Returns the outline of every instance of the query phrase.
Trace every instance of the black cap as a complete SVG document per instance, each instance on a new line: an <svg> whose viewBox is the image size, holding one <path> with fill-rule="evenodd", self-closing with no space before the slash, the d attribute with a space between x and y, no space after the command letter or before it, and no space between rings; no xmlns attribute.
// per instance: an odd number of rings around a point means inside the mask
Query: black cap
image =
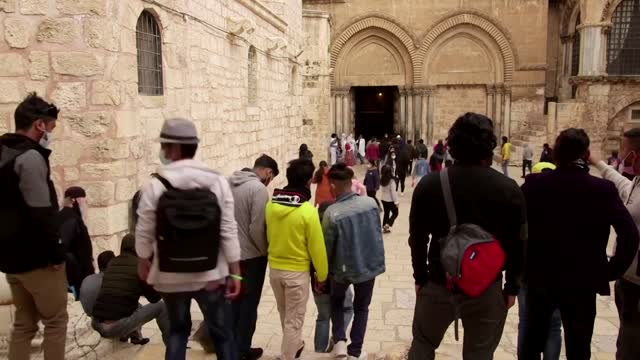
<svg viewBox="0 0 640 360"><path fill-rule="evenodd" d="M86 193L84 189L80 187L75 186L69 188L65 191L64 196L66 198L76 199L77 198L84 198L86 197Z"/></svg>

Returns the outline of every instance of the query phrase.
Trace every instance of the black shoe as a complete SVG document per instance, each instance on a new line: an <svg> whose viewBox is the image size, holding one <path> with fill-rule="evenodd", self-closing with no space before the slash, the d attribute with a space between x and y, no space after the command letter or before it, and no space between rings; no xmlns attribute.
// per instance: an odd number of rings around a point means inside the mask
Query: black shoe
<svg viewBox="0 0 640 360"><path fill-rule="evenodd" d="M300 359L302 353L304 349L305 345L304 340L301 347L299 350L298 350L295 356L295 359Z"/></svg>
<svg viewBox="0 0 640 360"><path fill-rule="evenodd" d="M243 360L256 360L262 357L263 353L263 349L261 348L251 348L248 352L241 355L240 359Z"/></svg>
<svg viewBox="0 0 640 360"><path fill-rule="evenodd" d="M130 340L131 344L136 345L145 345L150 342L150 340L149 338L139 337L141 338L135 337L131 337Z"/></svg>

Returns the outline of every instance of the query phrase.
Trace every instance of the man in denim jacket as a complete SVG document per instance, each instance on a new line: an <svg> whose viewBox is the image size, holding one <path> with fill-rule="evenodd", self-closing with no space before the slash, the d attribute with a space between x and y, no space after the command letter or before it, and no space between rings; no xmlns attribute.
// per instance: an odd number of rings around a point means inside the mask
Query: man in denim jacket
<svg viewBox="0 0 640 360"><path fill-rule="evenodd" d="M329 271L332 281L331 304L332 308L333 336L335 341L334 354L337 358L345 358L349 355L349 360L366 359L367 354L362 349L368 317L368 308L370 304L376 276L385 272L384 248L379 213L374 199L359 196L351 191L353 171L344 164L336 164L329 170L329 178L337 201L326 210L323 220L323 227L329 263ZM344 301L346 290L353 283L355 292L354 305L354 317L351 333L351 343L347 349L344 316Z"/></svg>

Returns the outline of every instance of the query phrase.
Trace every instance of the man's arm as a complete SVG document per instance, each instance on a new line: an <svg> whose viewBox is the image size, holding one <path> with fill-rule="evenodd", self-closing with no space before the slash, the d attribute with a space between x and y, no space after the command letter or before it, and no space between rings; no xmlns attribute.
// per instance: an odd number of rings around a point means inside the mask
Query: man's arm
<svg viewBox="0 0 640 360"><path fill-rule="evenodd" d="M325 239L323 235L323 229L318 216L313 215L307 218L306 228L306 232L308 251L312 260L314 268L315 268L319 282L323 282L327 280L328 272L327 249L325 243ZM329 221L327 216L325 216L323 221Z"/></svg>
<svg viewBox="0 0 640 360"><path fill-rule="evenodd" d="M606 213L609 217L610 223L613 227L617 235L616 248L615 254L610 259L608 265L608 280L611 281L618 279L624 274L631 264L633 260L638 254L638 247L640 240L640 233L629 212L618 195L616 190L613 184L607 184L606 201L609 201Z"/></svg>
<svg viewBox="0 0 640 360"><path fill-rule="evenodd" d="M221 215L221 248L228 263L231 264L239 262L241 254L237 232L237 224L235 219L234 204L233 196L229 185L226 180L220 180L220 191L222 192Z"/></svg>
<svg viewBox="0 0 640 360"><path fill-rule="evenodd" d="M603 178L612 182L613 182L616 187L620 197L624 202L628 198L633 187L633 181L629 180L612 167L608 165L603 161L598 161L594 164L601 173L602 177Z"/></svg>
<svg viewBox="0 0 640 360"><path fill-rule="evenodd" d="M156 238L156 210L159 197L155 189L155 179L150 179L142 188L140 192L140 196L137 213L138 219L135 231L135 244L136 252L139 258L147 260L153 257L154 245Z"/></svg>
<svg viewBox="0 0 640 360"><path fill-rule="evenodd" d="M421 287L427 284L429 275L427 263L428 251L428 247L430 240L431 231L430 224L430 218L428 210L429 203L426 201L433 201L433 199L429 199L426 192L425 181L421 181L417 186L414 192L412 200L409 221L409 244L411 251L411 257L414 273L413 275L417 286Z"/></svg>
<svg viewBox="0 0 640 360"><path fill-rule="evenodd" d="M52 195L49 187L48 168L45 159L41 154L34 150L30 150L16 158L14 169L19 178L19 187L23 197L27 205L31 221L30 226L39 229L43 237L42 241L44 249L50 254L50 261L52 265L61 264L65 258L64 248L60 239L57 218L58 204L52 204Z"/></svg>
<svg viewBox="0 0 640 360"><path fill-rule="evenodd" d="M160 294L150 285L148 284L144 281L140 280L139 282L142 290L143 296L151 303L156 303L160 301L162 299Z"/></svg>
<svg viewBox="0 0 640 360"><path fill-rule="evenodd" d="M260 188L255 190L250 212L251 220L249 227L249 231L251 240L256 246L256 248L261 249L266 248L267 241L265 215L266 206L269 200L269 194L267 188L260 184Z"/></svg>

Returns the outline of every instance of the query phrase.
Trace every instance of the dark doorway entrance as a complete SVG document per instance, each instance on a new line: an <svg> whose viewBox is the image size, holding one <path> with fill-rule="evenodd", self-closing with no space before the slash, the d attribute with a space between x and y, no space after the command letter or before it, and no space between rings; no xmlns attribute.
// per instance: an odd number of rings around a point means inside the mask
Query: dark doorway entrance
<svg viewBox="0 0 640 360"><path fill-rule="evenodd" d="M355 129L356 135L362 134L368 140L374 136L380 139L385 133L389 134L393 134L394 111L394 103L396 95L398 91L398 87L353 87L355 98Z"/></svg>

